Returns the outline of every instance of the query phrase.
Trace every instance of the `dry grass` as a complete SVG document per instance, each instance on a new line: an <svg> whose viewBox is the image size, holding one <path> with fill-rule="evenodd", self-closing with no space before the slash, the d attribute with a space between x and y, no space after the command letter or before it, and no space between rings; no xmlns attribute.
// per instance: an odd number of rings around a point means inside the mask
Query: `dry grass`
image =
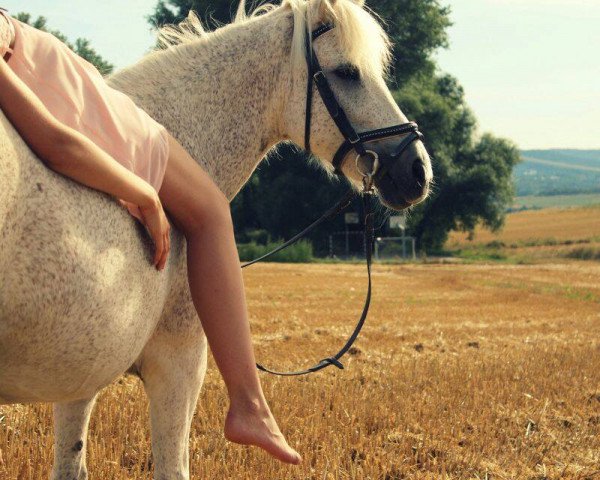
<svg viewBox="0 0 600 480"><path fill-rule="evenodd" d="M600 265L592 263L573 263L566 265L434 265L378 266L375 270L375 299L368 325L344 372L330 370L301 380L263 377L266 393L286 434L306 458L302 467L283 467L257 450L225 443L221 431L227 401L219 375L211 365L194 422L190 447L193 478L261 479L526 479L600 479ZM344 265L261 265L246 275L253 325L259 358L269 365L295 366L320 358L341 344L360 309L365 281L363 267ZM91 479L151 479L151 463L146 401L140 383L133 378L122 379L102 393L91 423L89 462ZM51 408L37 405L0 407L0 479L30 480L48 478L52 454Z"/></svg>

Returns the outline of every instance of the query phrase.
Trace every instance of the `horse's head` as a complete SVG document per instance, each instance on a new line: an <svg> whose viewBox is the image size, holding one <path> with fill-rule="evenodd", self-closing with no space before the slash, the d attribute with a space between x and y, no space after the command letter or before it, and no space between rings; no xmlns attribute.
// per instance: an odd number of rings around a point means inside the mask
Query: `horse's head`
<svg viewBox="0 0 600 480"><path fill-rule="evenodd" d="M427 196L432 178L431 160L419 137L399 153L408 134L397 134L372 141L365 140L363 144L369 155L358 156L353 149L341 156L338 151L348 136L341 133L323 99L323 92L317 92L312 80L308 84L315 90L311 108L307 108L307 74L309 70L305 56L311 47L335 98L334 103L338 103L345 112L349 123L358 134L406 123L407 119L397 106L385 82L386 73L390 59L390 46L387 36L373 16L364 9L362 0L312 0L307 3L289 2L293 8L304 4L307 11L294 11L293 70L293 88L286 102L286 121L291 139L313 152L327 164L338 154L336 167L353 182L362 185L363 173L375 170L375 156L386 160L373 177L373 182L382 202L391 208L402 209L420 202ZM305 42L305 31L312 32L325 24L331 24L335 27L318 36L308 47ZM307 113L310 119L308 138L304 123L297 120L306 118Z"/></svg>

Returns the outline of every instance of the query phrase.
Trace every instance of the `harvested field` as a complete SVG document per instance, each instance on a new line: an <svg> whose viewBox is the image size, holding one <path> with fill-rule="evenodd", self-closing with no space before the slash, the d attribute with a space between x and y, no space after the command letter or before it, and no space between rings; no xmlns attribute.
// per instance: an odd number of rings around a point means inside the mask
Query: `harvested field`
<svg viewBox="0 0 600 480"><path fill-rule="evenodd" d="M539 242L546 239L553 239L559 241L574 241L593 238L597 240L600 239L600 207L595 206L591 207L553 208L512 213L507 216L505 228L499 233L493 233L483 229L477 229L473 241L468 241L465 234L454 233L448 242L449 246L476 244L483 244L494 241L499 241L507 244L518 243Z"/></svg>
<svg viewBox="0 0 600 480"><path fill-rule="evenodd" d="M553 262L559 259L564 262L569 259L592 260L600 260L600 206L564 208L554 208L514 213L507 215L505 228L496 234L478 227L473 239L469 240L465 234L453 233L446 244L446 248L457 253L465 259L506 261L514 263L540 263Z"/></svg>
<svg viewBox="0 0 600 480"><path fill-rule="evenodd" d="M364 333L346 363L346 371L331 370L303 379L283 379L263 376L265 390L284 431L306 459L301 467L283 467L259 451L226 443L221 432L227 400L221 380L211 364L192 429L191 462L192 478L225 479L527 479L600 479L600 264L574 262L567 264L527 265L380 265L375 268L375 293L371 316ZM245 273L258 357L267 364L285 367L303 365L329 354L343 342L361 308L366 279L363 267L351 265L267 265ZM151 462L147 406L140 381L125 377L102 393L92 418L88 462L91 479L151 479ZM29 480L48 478L52 456L51 408L46 405L0 407L0 479Z"/></svg>

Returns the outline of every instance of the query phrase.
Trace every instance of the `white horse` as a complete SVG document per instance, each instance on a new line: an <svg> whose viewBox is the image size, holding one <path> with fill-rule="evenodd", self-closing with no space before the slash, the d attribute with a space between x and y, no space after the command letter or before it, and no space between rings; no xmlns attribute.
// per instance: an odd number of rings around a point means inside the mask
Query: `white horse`
<svg viewBox="0 0 600 480"><path fill-rule="evenodd" d="M152 247L145 230L109 196L96 192L49 170L29 149L4 116L0 114L0 403L53 402L55 419L55 457L52 479L87 479L85 460L87 426L97 392L128 370L141 376L150 401L155 478L188 479L188 439L191 421L206 369L207 343L187 289L184 236L173 230L171 254L165 272L157 272L150 263ZM390 47L384 33L359 0L285 0L283 4L247 18L242 9L233 23L208 34L193 15L179 26L162 29L161 38L167 48L153 52L109 79L111 84L129 95L177 138L212 177L230 200L241 189L265 154L278 143L289 140L303 146L307 68L304 59L304 31L329 20L336 28L315 42L315 49L338 98L356 129L362 131L406 122L384 82ZM389 173L392 181L378 187L380 198L391 207L416 202L426 196L432 168L423 145L416 141ZM312 115L312 147L316 156L330 160L343 139L317 94ZM410 169L415 157L425 164L426 182L413 198L405 198L415 182ZM358 184L361 179L351 160L345 162L344 174ZM379 141L373 149L392 149L400 139ZM348 64L356 68L362 78L347 78ZM326 169L332 169L328 161L321 162Z"/></svg>

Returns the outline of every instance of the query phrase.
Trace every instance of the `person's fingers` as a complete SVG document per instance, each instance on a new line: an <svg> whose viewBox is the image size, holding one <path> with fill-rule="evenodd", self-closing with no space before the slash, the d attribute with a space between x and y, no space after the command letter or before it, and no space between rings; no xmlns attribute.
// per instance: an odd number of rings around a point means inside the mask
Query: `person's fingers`
<svg viewBox="0 0 600 480"><path fill-rule="evenodd" d="M158 265L158 270L163 270L166 264L166 263L168 256L169 249L168 248L168 241L166 235L164 235L163 238L163 244L164 246L162 255Z"/></svg>
<svg viewBox="0 0 600 480"><path fill-rule="evenodd" d="M155 252L153 264L158 268L159 263L163 255L164 249L164 236L158 234L155 240Z"/></svg>
<svg viewBox="0 0 600 480"><path fill-rule="evenodd" d="M170 228L168 224L167 223L166 233L165 231L164 238L164 250L163 257L161 263L162 267L161 269L165 267L167 262L170 251Z"/></svg>

